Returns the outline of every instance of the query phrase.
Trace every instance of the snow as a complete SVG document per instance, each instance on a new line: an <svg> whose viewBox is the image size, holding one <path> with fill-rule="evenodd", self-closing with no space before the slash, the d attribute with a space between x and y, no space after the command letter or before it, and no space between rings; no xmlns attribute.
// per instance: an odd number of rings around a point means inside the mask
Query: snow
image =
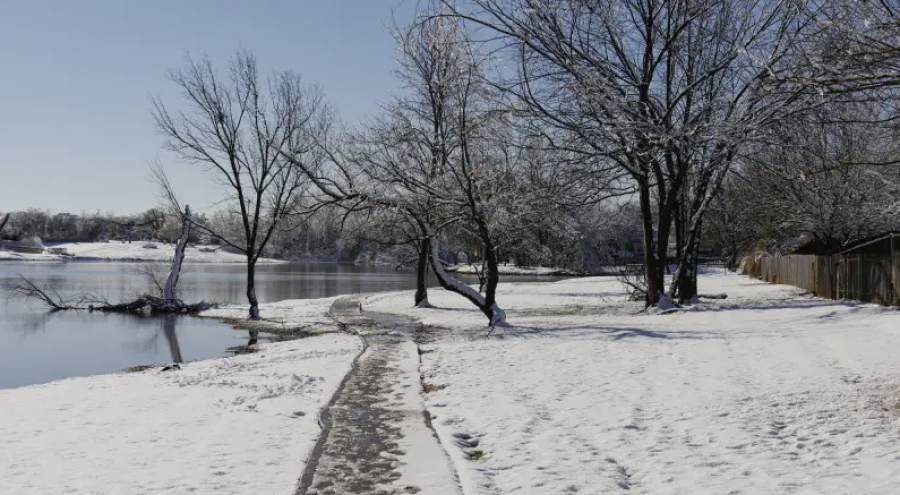
<svg viewBox="0 0 900 495"><path fill-rule="evenodd" d="M150 243L143 241L137 241L130 243L118 241L83 243L70 243L54 244L48 247L65 249L69 256L49 254L46 250L43 254L19 253L7 251L0 251L0 260L6 259L23 261L58 261L63 260L86 261L142 261L171 263L174 252L174 245L159 243ZM231 253L215 246L194 245L187 248L185 263L246 263L245 255ZM270 259L260 258L259 263L279 263L282 261ZM157 245L156 249L144 248L148 244ZM211 252L205 252L200 249L216 250Z"/></svg>
<svg viewBox="0 0 900 495"><path fill-rule="evenodd" d="M0 261L8 260L19 261L57 261L61 259L61 257L44 253L39 254L37 253L20 253L4 250L0 250Z"/></svg>
<svg viewBox="0 0 900 495"><path fill-rule="evenodd" d="M900 364L895 355L900 343L900 313L888 308L802 296L796 288L762 283L735 275L709 274L700 277L701 291L728 293L728 300L700 303L689 310L663 315L644 315L638 303L627 303L619 282L610 278L577 279L545 284L501 284L498 298L516 329L487 334L482 315L458 295L432 290L429 300L441 310L408 309L409 293L373 295L363 301L369 310L401 312L440 327L433 342L422 346L422 379L447 386L425 396L440 438L454 461L466 494L633 493L654 494L895 494L900 481Z"/></svg>
<svg viewBox="0 0 900 495"><path fill-rule="evenodd" d="M419 362L417 348L413 342L409 341L403 344L403 355L401 363L401 372L398 376L400 381L395 389L399 390L398 398L403 404L404 415L401 427L402 438L398 440L398 446L405 454L400 464L401 477L392 484L397 487L413 486L420 489L422 493L432 495L456 495L458 491L456 482L452 474L452 470L447 467L450 461L446 452L435 442L432 431L428 429L421 416L425 406L420 391L422 387L419 381Z"/></svg>
<svg viewBox="0 0 900 495"><path fill-rule="evenodd" d="M581 278L552 283L505 283L498 286L498 298L512 327L487 330L484 315L460 295L436 289L428 292L435 309L411 308L412 291L361 295L365 310L406 315L433 327L421 336L421 382L440 386L419 394L415 345L407 341L399 394L405 413L402 474L393 487L420 486L424 493L452 492L451 476L430 474L429 468L450 461L465 495L589 493L670 494L895 494L900 474L900 311L872 305L816 299L792 287L768 284L731 274L705 273L699 278L701 293L727 293L725 300L703 300L688 308L655 315L644 313L642 303L628 301L620 282L611 277ZM361 348L356 336L331 334L266 346L261 354L189 364L181 371L71 379L46 385L0 391L0 491L27 495L70 490L84 493L291 493L317 435L316 412L326 403ZM262 305L263 315L291 323L326 323L333 298ZM445 453L428 446L430 432L416 415L424 403ZM206 316L244 318L246 306L217 309Z"/></svg>
<svg viewBox="0 0 900 495"><path fill-rule="evenodd" d="M292 493L319 432L316 415L331 397L362 347L358 337L333 334L263 346L260 353L185 364L181 370L111 375L71 379L43 385L0 391L0 492L21 495L54 493L127 494L229 494Z"/></svg>
<svg viewBox="0 0 900 495"><path fill-rule="evenodd" d="M299 326L317 331L323 329L329 331L334 330L335 322L329 315L329 311L332 305L340 296L327 298L313 299L287 300L271 303L264 303L259 305L261 319L259 323L270 331L278 331L280 327L295 329ZM227 320L248 320L249 305L227 305L202 312L200 317Z"/></svg>
<svg viewBox="0 0 900 495"><path fill-rule="evenodd" d="M498 265L498 274L503 275L543 276L568 275L574 274L569 270L560 268L544 267L520 266L504 264ZM448 267L447 271L460 274L476 274L482 271L481 265L467 264L462 264Z"/></svg>

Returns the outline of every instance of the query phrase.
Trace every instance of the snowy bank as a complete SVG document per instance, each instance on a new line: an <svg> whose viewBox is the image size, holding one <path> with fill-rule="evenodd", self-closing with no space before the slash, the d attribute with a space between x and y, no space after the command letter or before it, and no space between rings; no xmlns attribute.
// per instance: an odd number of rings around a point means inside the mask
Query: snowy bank
<svg viewBox="0 0 900 495"><path fill-rule="evenodd" d="M84 261L157 262L171 263L175 245L160 243L149 243L145 241L136 241L132 243L117 241L92 243L70 243L54 244L50 247L64 251L68 255L52 254L48 251L40 254L22 253L7 251L0 251L0 260L37 261ZM243 255L229 252L215 246L194 245L187 247L185 263L246 263L246 259ZM282 263L284 261L261 258L258 263ZM144 247L153 245L156 248Z"/></svg>
<svg viewBox="0 0 900 495"><path fill-rule="evenodd" d="M0 250L0 261L59 261L66 258L60 256L43 253L21 253L3 250Z"/></svg>
<svg viewBox="0 0 900 495"><path fill-rule="evenodd" d="M186 364L179 370L77 378L36 386L0 391L0 492L20 495L56 493L276 494L292 494L319 432L316 415L334 393L362 346L358 338L340 334L333 334L262 346L260 353Z"/></svg>
<svg viewBox="0 0 900 495"><path fill-rule="evenodd" d="M436 385L425 397L433 422L456 465L466 494L642 493L647 494L895 494L900 483L900 363L895 356L900 344L900 313L888 308L808 297L791 287L766 284L736 275L702 275L701 292L728 293L728 300L702 303L693 310L669 315L639 315L640 307L626 301L619 282L608 278L578 279L546 284L501 284L498 298L516 329L487 336L482 316L457 295L432 290L429 300L442 310L409 309L410 294L380 294L365 299L367 309L403 313L443 327L424 340L422 359L423 382Z"/></svg>
<svg viewBox="0 0 900 495"><path fill-rule="evenodd" d="M570 270L559 268L541 267L519 266L503 264L498 266L498 271L500 275L544 276L571 276L578 275ZM469 264L461 264L447 267L446 271L459 274L476 274L481 272L483 268L479 265Z"/></svg>
<svg viewBox="0 0 900 495"><path fill-rule="evenodd" d="M248 321L249 305L226 305L200 313L200 317L221 320L240 328L257 330L272 333L284 334L301 332L306 333L317 333L333 331L337 330L337 324L329 315L329 311L332 305L340 296L326 298L312 299L287 300L271 303L264 303L259 305L261 319L257 321Z"/></svg>

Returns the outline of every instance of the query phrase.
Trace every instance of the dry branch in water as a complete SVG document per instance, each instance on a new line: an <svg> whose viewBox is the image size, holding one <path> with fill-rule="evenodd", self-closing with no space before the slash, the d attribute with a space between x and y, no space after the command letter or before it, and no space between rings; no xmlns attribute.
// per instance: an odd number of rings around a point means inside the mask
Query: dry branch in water
<svg viewBox="0 0 900 495"><path fill-rule="evenodd" d="M189 304L176 300L167 303L163 298L145 294L131 301L113 304L94 296L85 295L76 298L74 302L63 297L56 288L51 285L40 286L20 274L20 281L8 287L12 297L24 299L36 299L51 311L74 310L81 310L122 313L142 315L177 314L195 314L214 307L212 303L203 302Z"/></svg>
<svg viewBox="0 0 900 495"><path fill-rule="evenodd" d="M26 299L36 299L46 306L51 311L56 311L74 309L79 309L69 304L59 293L56 289L51 286L38 287L35 283L29 280L20 274L20 282L11 285L7 288L11 293L12 297Z"/></svg>

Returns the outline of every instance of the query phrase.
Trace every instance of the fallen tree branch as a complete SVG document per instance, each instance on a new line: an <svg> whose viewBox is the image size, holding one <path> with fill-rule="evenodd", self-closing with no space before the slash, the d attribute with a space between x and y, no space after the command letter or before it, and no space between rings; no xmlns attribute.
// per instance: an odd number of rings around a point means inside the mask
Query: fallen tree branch
<svg viewBox="0 0 900 495"><path fill-rule="evenodd" d="M74 303L62 296L57 289L50 285L40 286L20 274L20 280L7 288L14 298L29 299L35 299L39 301L52 312L67 310L80 310L142 315L193 314L215 307L213 303L201 302L193 304L188 304L176 299L166 302L163 298L145 294L133 300L119 303L109 303L96 297L84 296L77 298L78 302Z"/></svg>
<svg viewBox="0 0 900 495"><path fill-rule="evenodd" d="M77 309L75 306L71 305L51 286L38 287L36 284L20 274L20 281L8 288L14 298L31 299L35 299L39 301L44 305L52 312L63 310Z"/></svg>

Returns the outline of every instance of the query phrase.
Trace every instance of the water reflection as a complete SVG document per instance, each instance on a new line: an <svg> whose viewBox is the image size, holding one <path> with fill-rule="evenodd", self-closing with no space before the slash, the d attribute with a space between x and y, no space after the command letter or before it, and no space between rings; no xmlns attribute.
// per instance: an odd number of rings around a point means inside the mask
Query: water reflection
<svg viewBox="0 0 900 495"><path fill-rule="evenodd" d="M12 322L15 329L18 332L24 337L30 334L40 332L45 330L49 322L59 314L58 312L43 311L45 312L31 312L23 316L16 322Z"/></svg>
<svg viewBox="0 0 900 495"><path fill-rule="evenodd" d="M174 316L167 318L140 318L131 316L68 311L52 314L33 301L10 300L0 295L0 389L39 383L70 377L115 372L134 366L198 360L224 356L228 348L248 344L248 333L234 331L229 325L204 319ZM349 265L261 265L257 272L257 294L261 303L290 299L317 298L351 293L415 289L415 275L396 271L389 267L360 267ZM112 301L127 300L130 295L147 290L144 279L133 274L130 263L40 263L0 262L0 287L16 280L20 272L39 285L49 284L55 286L65 298L87 293L100 294ZM185 301L213 301L231 304L245 304L245 268L239 265L190 265L179 284ZM258 342L261 336L250 332L249 345Z"/></svg>
<svg viewBox="0 0 900 495"><path fill-rule="evenodd" d="M182 363L184 362L182 357L177 334L176 329L177 316L168 315L161 318L160 324L164 335L168 344L171 356L171 361L174 363Z"/></svg>

